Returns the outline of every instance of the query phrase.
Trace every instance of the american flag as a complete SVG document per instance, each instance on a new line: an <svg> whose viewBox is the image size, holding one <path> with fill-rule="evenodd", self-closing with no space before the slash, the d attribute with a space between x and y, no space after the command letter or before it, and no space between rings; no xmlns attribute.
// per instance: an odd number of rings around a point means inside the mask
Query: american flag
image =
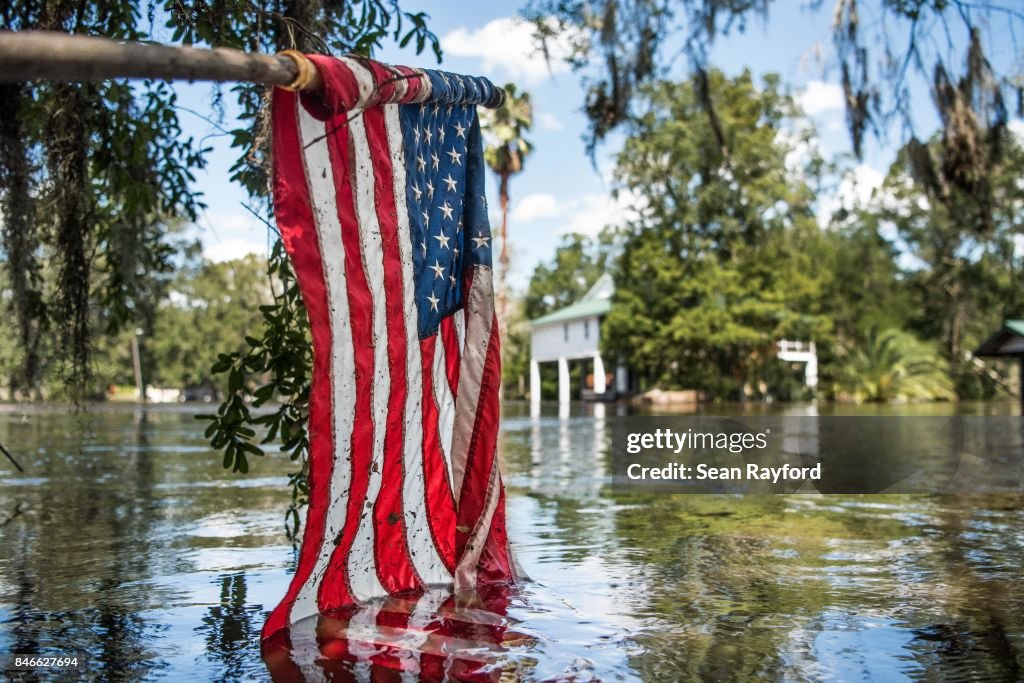
<svg viewBox="0 0 1024 683"><path fill-rule="evenodd" d="M514 648L533 646L536 642L526 633L516 630L517 621L506 613L510 604L510 591L504 586L489 586L475 591L452 594L443 590L428 590L413 598L391 597L337 612L332 616L320 615L304 619L275 634L263 642L263 658L274 681L304 681L308 683L332 680L380 681L391 680L430 680L500 681Z"/></svg>
<svg viewBox="0 0 1024 683"><path fill-rule="evenodd" d="M325 85L315 95L276 90L272 101L275 217L299 282L311 326L314 360L310 405L310 500L296 572L286 594L264 626L264 638L304 618L387 596L423 594L434 586L456 591L515 581L517 573L506 535L504 493L495 452L499 421L500 347L493 303L492 246L485 199L481 136L476 105L498 106L504 94L485 79L386 65L366 59L312 56Z"/></svg>

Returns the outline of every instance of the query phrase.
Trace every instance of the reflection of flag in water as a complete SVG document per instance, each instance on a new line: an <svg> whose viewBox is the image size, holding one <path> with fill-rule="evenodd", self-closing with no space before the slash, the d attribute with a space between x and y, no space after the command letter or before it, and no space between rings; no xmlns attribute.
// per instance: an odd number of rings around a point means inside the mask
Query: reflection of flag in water
<svg viewBox="0 0 1024 683"><path fill-rule="evenodd" d="M373 61L313 56L325 83L316 97L277 90L273 102L275 208L278 225L299 281L312 329L314 364L310 410L310 504L296 573L284 599L264 626L264 637L302 618L378 597L421 591L432 585L463 590L516 578L505 529L504 495L495 455L499 415L500 345L493 307L490 234L486 207L480 133L475 105L498 103L503 94L486 80L380 64Z"/></svg>
<svg viewBox="0 0 1024 683"><path fill-rule="evenodd" d="M508 666L511 647L532 645L532 637L512 630L515 622L506 616L510 593L506 586L492 586L453 595L444 590L431 590L410 598L391 597L336 611L330 616L322 615L310 617L293 624L287 631L279 631L263 642L263 657L274 682L290 681L399 680L393 672L403 672L402 680L425 680L498 681Z"/></svg>

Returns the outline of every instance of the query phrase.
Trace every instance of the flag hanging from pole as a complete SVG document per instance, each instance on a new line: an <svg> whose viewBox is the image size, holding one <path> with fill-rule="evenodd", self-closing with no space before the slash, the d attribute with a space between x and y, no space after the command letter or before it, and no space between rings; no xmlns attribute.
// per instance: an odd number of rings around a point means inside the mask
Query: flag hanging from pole
<svg viewBox="0 0 1024 683"><path fill-rule="evenodd" d="M309 505L297 569L286 595L264 624L264 638L304 618L387 596L420 593L432 586L459 590L515 581L517 575L505 528L504 493L495 452L499 422L500 346L493 302L491 239L484 188L485 171L476 105L499 105L504 94L485 79L386 65L366 59L311 56L323 80L323 89L311 95L275 89L272 106L275 216L295 272L311 324L314 357L309 420L310 450Z"/></svg>

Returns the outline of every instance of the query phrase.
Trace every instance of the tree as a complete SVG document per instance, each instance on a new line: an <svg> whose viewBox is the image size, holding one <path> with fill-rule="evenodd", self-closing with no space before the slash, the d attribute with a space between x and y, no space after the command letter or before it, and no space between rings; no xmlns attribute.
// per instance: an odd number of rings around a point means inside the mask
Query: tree
<svg viewBox="0 0 1024 683"><path fill-rule="evenodd" d="M182 387L212 382L211 368L217 362L218 354L228 350L243 351L247 345L240 331L257 329L263 321L261 307L273 303L273 287L281 287L267 278L265 257L249 255L243 258L217 263L206 261L180 271L170 287L170 295L159 306L152 336L145 341L148 376L147 381L157 386Z"/></svg>
<svg viewBox="0 0 1024 683"><path fill-rule="evenodd" d="M909 144L921 148L912 111L914 77L929 85L942 129L943 164L918 164L927 182L961 190L965 208L975 214L974 220L989 225L994 198L986 181L1002 154L1009 99L1015 97L1018 116L1024 115L1024 79L1020 60L1002 58L1002 53L1019 54L1015 36L1024 26L1024 13L1016 3L963 0L833 0L816 0L808 6L830 25L833 43L828 67L838 73L845 96L848 130L855 153L860 156L868 134L885 135L897 127ZM600 0L584 3L559 0L532 0L525 9L546 52L549 41L570 36L567 60L579 70L599 60L603 68L585 70L586 101L584 107L591 124L589 142L591 150L615 128L629 122L646 98L644 86L660 79L682 55L688 60L698 102L720 147L727 144L709 82L709 56L716 39L734 32L744 32L753 19L768 20L776 3L766 0ZM1006 67L998 68L989 61L993 54L1003 59ZM997 44L1009 36L1010 47Z"/></svg>
<svg viewBox="0 0 1024 683"><path fill-rule="evenodd" d="M830 275L815 266L824 245L812 208L813 194L801 175L787 170L784 126L795 111L773 76L758 87L748 72L732 79L714 70L708 76L708 95L714 100L723 146L701 107L701 82L659 82L643 87L648 110L629 121L629 136L617 161L616 182L643 198L641 215L624 233L621 253L615 269L616 292L601 334L609 357L622 357L643 381L669 388L697 388L732 397L747 384L757 386L779 338L823 339L832 327L820 296ZM813 159L802 172L813 174Z"/></svg>
<svg viewBox="0 0 1024 683"><path fill-rule="evenodd" d="M23 358L20 386L33 386L40 372L39 341L55 330L55 359L66 359L65 385L80 396L89 382L93 341L100 335L138 325L135 281L158 259L170 259L159 230L144 242L144 227L164 217L191 220L203 206L192 173L203 165L205 150L181 134L173 86L156 80L135 84L114 80L79 84L40 82L0 85L0 206L4 256ZM440 43L427 27L425 14L402 11L398 0L227 0L215 3L175 0L146 3L105 0L89 3L60 0L15 0L0 7L0 30L43 29L137 41L153 39L149 27L163 22L178 43L266 52L294 49L310 53L354 53L368 55L385 40L414 45L419 54L429 46L440 61ZM247 351L223 353L214 369L228 375L228 396L206 433L216 448L225 450L225 465L238 471L248 470L245 455L263 452L252 442L254 419L244 399L245 374L270 376L270 383L257 392L259 402L280 399L280 409L257 419L268 428L268 443L277 441L301 467L292 477L294 504L288 514L297 527L297 507L303 503L306 467L306 420L311 358L307 323L296 283L279 240L272 249L269 272L282 283L271 304L263 306L263 328L246 337ZM241 82L229 88L241 111L237 126L229 131L240 156L230 171L252 198L254 211L270 218L267 86ZM211 95L215 105L225 94L218 86Z"/></svg>
<svg viewBox="0 0 1024 683"><path fill-rule="evenodd" d="M514 84L509 83L504 86L507 97L505 102L500 108L486 112L481 116L488 142L484 150L484 160L499 179L499 197L502 214L500 231L501 247L499 258L500 268L497 300L497 317L503 330L507 323L507 280L510 263L508 247L508 224L509 182L511 177L521 172L526 158L533 148L524 136L532 126L532 107L529 94L524 92L518 94Z"/></svg>
<svg viewBox="0 0 1024 683"><path fill-rule="evenodd" d="M866 133L881 132L895 117L911 127L911 77L916 74L941 92L954 84L950 75L965 67L968 82L960 94L948 93L954 99L934 103L941 115L962 107L980 120L1005 117L1004 95L1020 91L1020 63L1010 62L1002 75L993 71L985 55L1000 52L994 42L1005 35L996 27L1014 29L1024 24L1024 14L1014 3L959 0L833 0L815 0L806 7L828 23L833 45L830 67L836 67L845 95L848 128L854 148L859 155ZM769 0L600 0L588 3L570 3L559 0L531 0L523 13L533 22L546 55L551 41L569 36L570 50L565 59L579 70L598 60L603 68L595 72L588 69L583 83L587 86L586 112L591 122L591 144L599 141L615 128L628 121L643 85L656 81L677 56L684 56L699 84L706 80L710 53L717 39L744 32L753 20L769 21L775 1ZM713 109L701 84L703 104L713 118Z"/></svg>
<svg viewBox="0 0 1024 683"><path fill-rule="evenodd" d="M524 312L528 320L536 319L554 310L572 304L585 294L601 275L611 269L616 243L616 233L612 230L605 229L594 239L578 233L563 235L561 243L556 249L554 257L550 262L537 265L530 280L524 302Z"/></svg>
<svg viewBox="0 0 1024 683"><path fill-rule="evenodd" d="M149 296L148 273L167 271L173 254L163 239L162 222L179 218L191 222L203 207L202 196L193 186L193 172L204 165L206 148L182 135L174 87L166 82L109 80L95 83L26 82L0 84L0 211L2 215L2 246L23 361L15 383L27 390L37 384L47 360L59 360L67 388L79 392L88 383L92 342L101 334L146 324L157 299ZM305 1L154 2L35 0L13 0L0 8L0 30L42 29L140 42L154 38L151 27L164 23L176 42L272 52L290 47L315 52L368 52L390 35L404 43L414 39L420 52L429 41L439 56L437 40L426 28L424 15L401 12L397 0ZM240 126L230 132L242 154L231 171L253 196L267 196L266 120L261 114L267 88L244 82L231 88L242 110ZM46 337L55 339L52 359L40 357ZM223 95L219 87L212 98L216 104Z"/></svg>
<svg viewBox="0 0 1024 683"><path fill-rule="evenodd" d="M878 402L898 400L950 400L956 397L948 370L948 364L934 346L920 341L910 334L894 329L880 330L873 327L859 344L847 349L840 356L836 373L836 393L857 402Z"/></svg>
<svg viewBox="0 0 1024 683"><path fill-rule="evenodd" d="M925 182L921 170L922 158L940 164L947 153L943 139L937 137L922 149L912 144L903 148L891 168L874 208L878 219L894 228L913 262L905 277L915 305L907 318L912 329L924 338L937 340L956 377L958 389L964 395L987 392L979 383L987 382L965 356L1005 319L1024 313L1024 289L1021 285L1024 268L1024 255L1018 245L1024 232L1024 191L1019 180L1024 171L1024 146L1008 135L1000 158L984 181L991 200L984 221L975 211L977 197L968 197L960 187Z"/></svg>

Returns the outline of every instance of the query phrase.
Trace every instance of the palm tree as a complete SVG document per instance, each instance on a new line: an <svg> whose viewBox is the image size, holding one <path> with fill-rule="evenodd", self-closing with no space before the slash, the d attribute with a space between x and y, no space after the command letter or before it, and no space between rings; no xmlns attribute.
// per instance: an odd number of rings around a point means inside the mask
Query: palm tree
<svg viewBox="0 0 1024 683"><path fill-rule="evenodd" d="M507 98L499 109L486 111L482 117L488 143L484 151L485 161L499 178L499 193L502 215L500 233L501 247L499 259L500 267L497 302L499 326L504 330L507 316L507 274L509 269L508 230L509 179L522 171L525 157L532 151L531 145L523 136L532 127L532 106L529 94L524 92L518 94L514 84L509 83L504 86Z"/></svg>
<svg viewBox="0 0 1024 683"><path fill-rule="evenodd" d="M934 347L919 340L911 334L894 329L880 330L871 328L862 343L845 353L841 359L836 373L837 389L857 402L878 402L898 400L952 400L956 396L948 371L948 365Z"/></svg>

